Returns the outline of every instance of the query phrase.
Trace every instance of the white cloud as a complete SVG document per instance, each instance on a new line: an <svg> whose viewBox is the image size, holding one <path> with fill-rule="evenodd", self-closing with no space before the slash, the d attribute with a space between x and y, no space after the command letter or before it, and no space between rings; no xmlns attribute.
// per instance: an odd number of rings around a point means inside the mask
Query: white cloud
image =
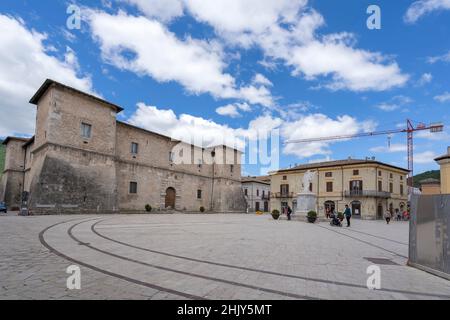
<svg viewBox="0 0 450 320"><path fill-rule="evenodd" d="M334 119L322 114L313 114L305 115L294 121L287 121L269 114L262 115L249 122L247 128L232 128L226 125L222 125L210 120L186 114L177 115L171 110L163 110L153 106L148 106L143 103L139 103L135 112L127 121L131 124L172 137L172 138L190 142L194 141L201 142L205 146L222 144L235 145L241 149L245 148L245 139L254 140L270 132L275 129L279 129L282 140L302 139L344 134L354 134L373 127L373 122L359 121L351 116L344 116ZM329 147L331 142L320 142L316 143L294 144L286 144L283 151L286 155L294 155L301 159L320 155L327 156L331 154Z"/></svg>
<svg viewBox="0 0 450 320"><path fill-rule="evenodd" d="M241 116L241 114L239 111L249 112L251 111L251 107L246 103L233 103L235 104L230 104L217 108L216 111L219 115L226 116L231 116L229 117L235 118Z"/></svg>
<svg viewBox="0 0 450 320"><path fill-rule="evenodd" d="M389 146L382 146L374 147L370 149L369 148L370 152L379 153L392 153L403 152L407 152L407 146L404 144L392 144Z"/></svg>
<svg viewBox="0 0 450 320"><path fill-rule="evenodd" d="M0 15L0 46L4 49L0 50L0 98L1 102L0 107L0 136L15 135L33 135L35 126L35 115L36 107L29 104L28 101L48 77L87 92L93 92L90 77L79 77L78 72L78 65L75 53L69 47L66 53L64 62L50 55L48 48L44 43L47 38L46 34L27 29L24 22L8 16Z"/></svg>
<svg viewBox="0 0 450 320"><path fill-rule="evenodd" d="M270 91L263 85L256 86L250 85L237 88L234 77L224 71L227 67L224 61L224 55L221 45L215 41L198 40L188 37L182 40L178 39L175 34L171 32L160 22L142 17L131 16L121 12L114 16L103 12L90 11L89 18L93 36L99 41L103 59L107 62L121 69L132 71L140 75L147 75L160 82L177 81L189 92L195 94L209 93L216 98L232 98L241 99L253 104L260 104L269 107L273 102Z"/></svg>
<svg viewBox="0 0 450 320"><path fill-rule="evenodd" d="M381 104L376 105L377 108L383 111L390 112L397 110L414 101L410 98L406 96L401 95L397 95L392 98L387 102L379 103Z"/></svg>
<svg viewBox="0 0 450 320"><path fill-rule="evenodd" d="M295 121L284 123L281 129L282 137L288 140L293 140L325 137L343 135L351 135L363 131L368 128L368 124L363 122L362 123L356 119L347 115L338 117L333 119L323 114L311 114L302 117ZM288 155L294 155L300 158L305 158L317 155L328 155L332 153L329 148L330 142L323 142L301 143L290 143L285 146L284 153Z"/></svg>
<svg viewBox="0 0 450 320"><path fill-rule="evenodd" d="M273 83L263 75L258 73L258 74L255 75L252 81L252 83L261 85L269 87L274 85L273 84Z"/></svg>
<svg viewBox="0 0 450 320"><path fill-rule="evenodd" d="M400 106L395 104L382 103L382 104L377 105L377 108L383 111L389 111L387 112L394 111L400 108Z"/></svg>
<svg viewBox="0 0 450 320"><path fill-rule="evenodd" d="M431 82L433 78L432 74L430 73L424 73L418 81L417 85L422 86Z"/></svg>
<svg viewBox="0 0 450 320"><path fill-rule="evenodd" d="M404 17L404 21L408 23L414 23L418 21L421 17L432 12L437 11L446 10L450 10L450 0L419 0L411 4L406 13Z"/></svg>
<svg viewBox="0 0 450 320"><path fill-rule="evenodd" d="M124 2L134 5L142 12L147 16L151 18L155 18L165 22L169 21L175 18L183 15L184 8L183 7L183 2L179 0L118 0Z"/></svg>
<svg viewBox="0 0 450 320"><path fill-rule="evenodd" d="M427 59L428 63L433 64L439 62L450 62L450 50L448 53L438 56L428 57Z"/></svg>
<svg viewBox="0 0 450 320"><path fill-rule="evenodd" d="M414 155L414 162L418 164L422 164L435 163L434 159L438 157L438 156L435 152L431 151L424 151L426 152L416 153Z"/></svg>
<svg viewBox="0 0 450 320"><path fill-rule="evenodd" d="M228 44L245 48L257 47L263 50L264 58L260 63L273 69L276 62L280 62L291 68L294 76L302 76L307 80L326 80L322 86L332 90L339 90L346 89L354 91L382 91L402 86L408 81L409 76L402 73L397 63L388 57L379 53L355 48L356 40L352 34L344 32L319 36L316 30L325 24L324 18L317 12L307 6L308 0L216 0L212 1L194 0L180 0L185 5L185 11L194 17L197 21L208 24L213 27L217 35L223 39ZM142 2L137 0L130 0L134 2Z"/></svg>
<svg viewBox="0 0 450 320"><path fill-rule="evenodd" d="M431 132L428 130L426 131L420 131L415 134L415 138L420 139L424 139L434 141L444 142L445 141L450 141L450 136L446 131L438 132Z"/></svg>
<svg viewBox="0 0 450 320"><path fill-rule="evenodd" d="M446 92L440 95L435 96L434 99L439 102L444 103L450 101L450 92Z"/></svg>

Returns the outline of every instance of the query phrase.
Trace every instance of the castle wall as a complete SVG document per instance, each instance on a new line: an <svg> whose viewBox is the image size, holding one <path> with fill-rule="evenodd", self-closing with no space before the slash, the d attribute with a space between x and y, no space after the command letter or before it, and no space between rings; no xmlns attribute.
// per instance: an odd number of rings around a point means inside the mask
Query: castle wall
<svg viewBox="0 0 450 320"><path fill-rule="evenodd" d="M30 209L34 214L38 214L70 212L101 213L115 212L118 210L117 201L116 174L114 158L112 157L67 147L48 145L39 151L36 161L36 169L29 184L30 197L29 201Z"/></svg>

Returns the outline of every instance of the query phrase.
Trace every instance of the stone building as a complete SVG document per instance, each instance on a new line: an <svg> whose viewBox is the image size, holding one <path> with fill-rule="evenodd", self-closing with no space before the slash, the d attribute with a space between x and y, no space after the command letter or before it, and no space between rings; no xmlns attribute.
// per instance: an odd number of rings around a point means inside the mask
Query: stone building
<svg viewBox="0 0 450 320"><path fill-rule="evenodd" d="M0 199L4 199L10 208L20 207L23 193L29 210L35 214L70 212L83 212L94 213L143 211L147 203L155 209L173 208L177 210L199 211L202 206L206 211L221 212L244 212L246 204L241 185L241 151L221 145L209 148L204 148L174 140L169 137L142 129L117 120L116 116L123 108L99 98L51 80L47 80L30 100L37 108L35 137L28 139L9 137L3 142L6 146L6 161L0 189Z"/></svg>
<svg viewBox="0 0 450 320"><path fill-rule="evenodd" d="M437 161L440 166L441 184L441 193L444 194L450 194L450 147L448 147L447 152L447 154L441 156L435 159L436 163Z"/></svg>
<svg viewBox="0 0 450 320"><path fill-rule="evenodd" d="M441 193L441 188L440 181L436 179L430 178L423 180L419 182L420 184L420 188L422 196L423 195L436 195Z"/></svg>
<svg viewBox="0 0 450 320"><path fill-rule="evenodd" d="M320 217L324 217L327 210L343 211L346 203L351 208L355 218L370 219L382 219L384 213L388 210L394 212L396 208L402 210L407 208L408 197L407 192L407 178L408 170L373 160L361 160L349 159L347 160L331 161L297 166L290 169L280 170L271 174L271 209L281 210L283 207L290 206L294 212L297 207L297 195L301 192L303 176L308 171L315 172L315 180L307 188L316 195L317 202L316 207Z"/></svg>
<svg viewBox="0 0 450 320"><path fill-rule="evenodd" d="M270 177L264 176L266 177L248 177L242 178L242 186L247 203L249 212L255 212L259 211L266 212L270 212Z"/></svg>

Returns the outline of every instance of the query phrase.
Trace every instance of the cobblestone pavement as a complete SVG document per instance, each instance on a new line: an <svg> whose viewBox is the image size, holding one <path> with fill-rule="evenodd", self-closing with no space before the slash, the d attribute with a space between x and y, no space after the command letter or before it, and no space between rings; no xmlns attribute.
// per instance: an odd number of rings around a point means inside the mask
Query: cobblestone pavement
<svg viewBox="0 0 450 320"><path fill-rule="evenodd" d="M406 266L408 250L408 223L395 221L390 225L373 221L354 221L351 228L334 228L325 223L315 225L293 221L274 221L270 216L240 215L179 215L52 216L32 217L0 216L0 299L450 299L450 282L419 270ZM385 259L381 265L381 290L367 290L367 268L375 262L380 263L379 259ZM66 267L77 264L81 269L81 290L68 290Z"/></svg>

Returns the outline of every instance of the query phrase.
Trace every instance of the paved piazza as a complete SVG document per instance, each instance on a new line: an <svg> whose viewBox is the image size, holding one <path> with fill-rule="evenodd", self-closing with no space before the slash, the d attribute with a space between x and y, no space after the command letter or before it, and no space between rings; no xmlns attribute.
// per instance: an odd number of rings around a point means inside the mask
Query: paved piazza
<svg viewBox="0 0 450 320"><path fill-rule="evenodd" d="M0 299L389 299L450 299L450 282L422 271L406 266L408 246L408 223L395 222L388 226L384 222L354 221L352 228L334 228L325 223L313 225L301 222L275 221L268 215L175 215L54 216L32 217L0 216ZM387 259L388 264L381 264L382 290L374 291L366 289L367 267L373 264L369 259ZM68 290L66 267L77 264L81 269L81 290Z"/></svg>

